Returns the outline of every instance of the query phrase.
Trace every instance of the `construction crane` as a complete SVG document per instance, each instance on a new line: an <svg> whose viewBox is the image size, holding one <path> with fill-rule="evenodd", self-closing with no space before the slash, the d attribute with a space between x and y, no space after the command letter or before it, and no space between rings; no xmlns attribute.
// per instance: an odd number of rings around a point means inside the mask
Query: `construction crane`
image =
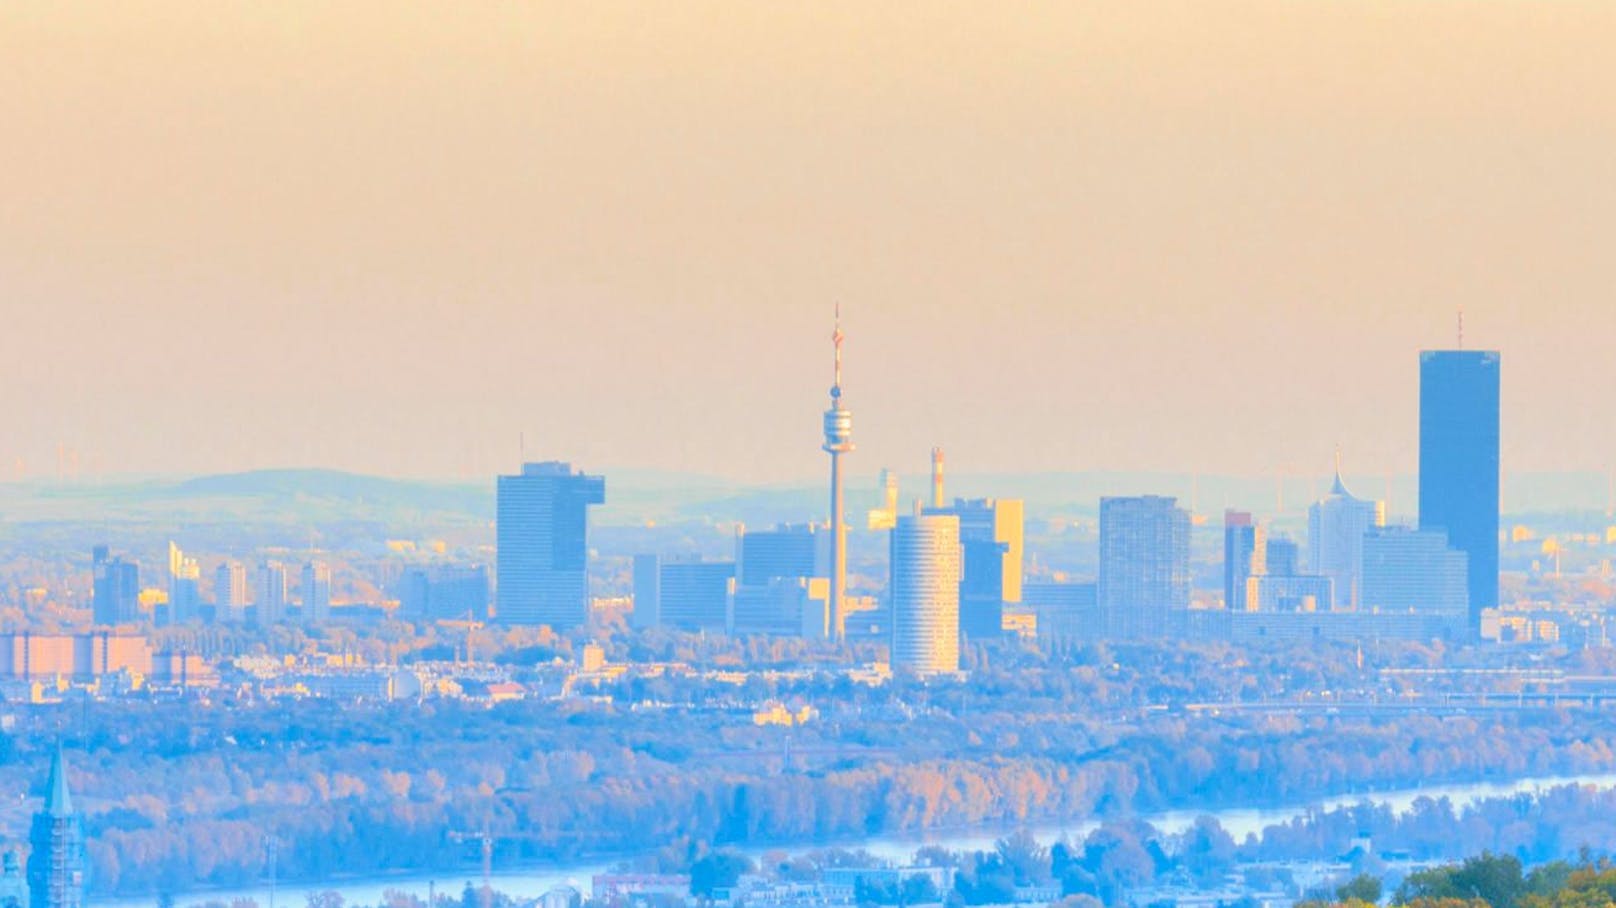
<svg viewBox="0 0 1616 908"><path fill-rule="evenodd" d="M575 830L570 832L549 834L512 832L494 834L486 824L481 831L451 830L448 834L450 840L457 843L476 842L480 848L482 883L479 899L480 908L491 908L492 895L491 880L493 849L496 841L531 841L554 842L563 837L597 833L602 830Z"/></svg>
<svg viewBox="0 0 1616 908"><path fill-rule="evenodd" d="M482 884L479 896L481 908L491 908L491 872L492 854L494 838L486 825L482 832L469 832L454 830L449 831L449 838L456 843L463 843L467 841L478 841L481 849Z"/></svg>

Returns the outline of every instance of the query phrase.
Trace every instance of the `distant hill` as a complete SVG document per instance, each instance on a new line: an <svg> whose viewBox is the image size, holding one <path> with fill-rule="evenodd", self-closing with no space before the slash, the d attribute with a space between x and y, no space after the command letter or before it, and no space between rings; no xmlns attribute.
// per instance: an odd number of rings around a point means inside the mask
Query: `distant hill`
<svg viewBox="0 0 1616 908"><path fill-rule="evenodd" d="M274 499L335 500L417 508L426 511L441 511L493 518L492 483L472 485L394 479L322 469L277 469L205 476L183 480L165 489L150 489L150 497L212 498L227 497Z"/></svg>

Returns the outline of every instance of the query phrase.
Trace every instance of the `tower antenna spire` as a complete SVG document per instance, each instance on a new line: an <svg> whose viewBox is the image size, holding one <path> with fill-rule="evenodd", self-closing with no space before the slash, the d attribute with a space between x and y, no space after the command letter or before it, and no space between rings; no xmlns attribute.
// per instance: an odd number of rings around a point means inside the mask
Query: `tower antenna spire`
<svg viewBox="0 0 1616 908"><path fill-rule="evenodd" d="M1461 303L1457 308L1457 347L1460 351L1464 349L1464 311Z"/></svg>
<svg viewBox="0 0 1616 908"><path fill-rule="evenodd" d="M834 369L833 396L839 396L841 383L842 347L845 337L840 327L839 301L834 307L834 327L832 337L834 352Z"/></svg>

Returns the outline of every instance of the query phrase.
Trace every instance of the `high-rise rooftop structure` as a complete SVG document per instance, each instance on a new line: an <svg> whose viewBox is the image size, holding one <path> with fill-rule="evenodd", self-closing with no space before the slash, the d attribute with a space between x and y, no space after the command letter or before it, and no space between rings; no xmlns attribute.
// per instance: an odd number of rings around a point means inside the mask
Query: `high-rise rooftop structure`
<svg viewBox="0 0 1616 908"><path fill-rule="evenodd" d="M834 641L843 639L845 632L846 556L846 532L840 457L855 450L851 440L852 414L843 404L841 382L842 348L845 337L839 327L839 305L832 337L834 352L834 376L830 394L830 405L823 415L824 442L821 448L830 455L830 584L828 610L829 634Z"/></svg>
<svg viewBox="0 0 1616 908"><path fill-rule="evenodd" d="M80 908L84 899L86 862L83 833L79 815L74 809L68 788L63 755L59 746L53 757L43 808L33 816L30 837L30 853L27 863L27 876L30 892L30 908Z"/></svg>
<svg viewBox="0 0 1616 908"><path fill-rule="evenodd" d="M961 575L960 520L954 515L899 516L890 539L890 596L892 611L891 667L922 674L957 671L959 667L959 587Z"/></svg>
<svg viewBox="0 0 1616 908"><path fill-rule="evenodd" d="M521 473L497 478L497 510L496 619L502 623L520 625L548 625L559 630L587 623L589 600L587 580L587 508L605 502L605 478L574 472L570 464L561 462L525 463Z"/></svg>
<svg viewBox="0 0 1616 908"><path fill-rule="evenodd" d="M140 592L139 567L136 562L124 560L121 556L110 556L106 546L98 546L93 550L92 565L92 614L94 622L99 625L113 625L136 621L140 616Z"/></svg>
<svg viewBox="0 0 1616 908"><path fill-rule="evenodd" d="M1231 610L1243 610L1246 606L1246 582L1253 572L1253 559L1258 547L1258 531L1249 512L1226 510L1224 524L1224 597L1225 607Z"/></svg>
<svg viewBox="0 0 1616 908"><path fill-rule="evenodd" d="M329 565L319 561L309 561L303 567L301 573L300 592L301 616L303 623L310 625L319 625L329 620L332 582Z"/></svg>
<svg viewBox="0 0 1616 908"><path fill-rule="evenodd" d="M897 473L889 468L880 471L879 485L882 496L882 506L868 510L866 528L871 531L888 531L893 529L898 514L899 482Z"/></svg>
<svg viewBox="0 0 1616 908"><path fill-rule="evenodd" d="M199 615L201 601L199 581L200 569L197 560L189 557L171 540L168 549L168 619L170 624L182 624L196 619Z"/></svg>
<svg viewBox="0 0 1616 908"><path fill-rule="evenodd" d="M1172 612L1188 607L1190 596L1190 572L1189 565L1190 515L1169 496L1101 498L1100 520L1098 597L1108 636L1126 638L1162 638L1171 632Z"/></svg>
<svg viewBox="0 0 1616 908"><path fill-rule="evenodd" d="M956 499L952 505L925 509L924 514L953 515L959 519L959 534L963 558L959 608L962 634L974 640L995 639L1002 634L1004 606L1021 603L1024 548L1024 503L1018 499Z"/></svg>
<svg viewBox="0 0 1616 908"><path fill-rule="evenodd" d="M942 447L933 447L931 451L931 476L932 508L942 508L947 503L944 494L944 453Z"/></svg>
<svg viewBox="0 0 1616 908"><path fill-rule="evenodd" d="M1500 354L1496 351L1460 350L1422 351L1420 360L1419 527L1423 530L1445 532L1449 545L1467 555L1467 587L1472 631L1479 632L1481 610L1498 605L1498 567L1500 508Z"/></svg>
<svg viewBox="0 0 1616 908"><path fill-rule="evenodd" d="M1356 498L1346 489L1341 475L1338 458L1333 484L1328 494L1309 507L1309 569L1312 574L1331 578L1333 603L1320 604L1343 610L1356 608L1360 604L1364 537L1371 528L1383 526L1385 521L1385 503Z"/></svg>
<svg viewBox="0 0 1616 908"><path fill-rule="evenodd" d="M245 619L245 610L248 603L247 578L245 567L242 563L232 560L226 560L219 565L215 572L215 621L222 623L242 623Z"/></svg>

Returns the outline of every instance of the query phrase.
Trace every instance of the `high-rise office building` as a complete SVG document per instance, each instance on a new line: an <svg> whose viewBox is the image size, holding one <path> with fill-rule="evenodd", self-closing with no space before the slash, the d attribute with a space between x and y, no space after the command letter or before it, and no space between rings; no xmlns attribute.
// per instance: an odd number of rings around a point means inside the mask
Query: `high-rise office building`
<svg viewBox="0 0 1616 908"><path fill-rule="evenodd" d="M122 556L111 556L106 546L98 546L93 550L92 565L92 614L94 622L99 625L113 625L137 621L140 616L140 592L139 569L137 562L123 560Z"/></svg>
<svg viewBox="0 0 1616 908"><path fill-rule="evenodd" d="M284 566L276 562L263 562L256 573L255 600L257 624L261 627L283 622L286 617L288 598L287 574Z"/></svg>
<svg viewBox="0 0 1616 908"><path fill-rule="evenodd" d="M300 589L301 617L304 624L317 625L327 622L330 618L331 582L331 572L328 565L319 561L309 561L302 567Z"/></svg>
<svg viewBox="0 0 1616 908"><path fill-rule="evenodd" d="M730 599L734 589L735 564L731 562L711 562L694 559L674 559L651 555L635 555L634 560L634 602L631 623L636 627L666 627L692 631L727 632L729 627Z"/></svg>
<svg viewBox="0 0 1616 908"><path fill-rule="evenodd" d="M1472 631L1479 632L1481 610L1498 605L1498 568L1500 509L1500 354L1496 351L1443 350L1422 352L1420 360L1419 525L1421 530L1445 532L1449 545L1467 556L1467 590Z"/></svg>
<svg viewBox="0 0 1616 908"><path fill-rule="evenodd" d="M80 908L84 900L86 861L83 832L78 812L74 810L68 788L62 752L59 747L53 757L43 810L33 816L29 840L30 848L26 871L30 892L30 908Z"/></svg>
<svg viewBox="0 0 1616 908"><path fill-rule="evenodd" d="M1023 585L1023 605L1031 609L1036 616L1037 636L1041 638L1090 639L1101 636L1096 584L1092 581L1081 582L1067 581L1028 581Z"/></svg>
<svg viewBox="0 0 1616 908"><path fill-rule="evenodd" d="M1309 569L1312 574L1330 578L1332 585L1333 608L1342 610L1357 608L1361 601L1363 539L1371 528L1383 526L1385 521L1385 503L1356 498L1345 487L1338 464L1331 489L1327 495L1309 507Z"/></svg>
<svg viewBox="0 0 1616 908"><path fill-rule="evenodd" d="M963 560L960 599L961 634L975 640L995 639L1002 634L1004 606L1021 603L1024 548L1024 503L1018 499L956 499L952 505L925 509L922 513L958 516Z"/></svg>
<svg viewBox="0 0 1616 908"><path fill-rule="evenodd" d="M1224 524L1224 597L1225 607L1231 610L1244 610L1246 606L1246 593L1247 579L1253 574L1253 559L1258 547L1258 531L1249 512L1232 510L1226 510Z"/></svg>
<svg viewBox="0 0 1616 908"><path fill-rule="evenodd" d="M605 502L605 478L574 472L570 464L559 462L525 463L521 473L497 478L497 509L496 620L511 625L548 625L559 630L584 625L588 618L589 598L587 578L588 542L588 507Z"/></svg>
<svg viewBox="0 0 1616 908"><path fill-rule="evenodd" d="M828 638L828 577L775 577L760 585L736 586L732 606L731 632L737 636L760 635L785 636L801 636L807 639L823 640Z"/></svg>
<svg viewBox="0 0 1616 908"><path fill-rule="evenodd" d="M1332 578L1315 575L1278 575L1256 574L1247 579L1247 591L1243 610L1250 612L1308 612L1329 611L1333 596Z"/></svg>
<svg viewBox="0 0 1616 908"><path fill-rule="evenodd" d="M629 617L630 626L637 629L657 628L661 626L660 607L661 555L645 553L634 555L632 559L632 607Z"/></svg>
<svg viewBox="0 0 1616 908"><path fill-rule="evenodd" d="M829 536L813 524L782 524L767 530L742 530L736 541L736 579L732 613L732 631L736 634L802 635L812 639L826 639L830 633L828 572Z"/></svg>
<svg viewBox="0 0 1616 908"><path fill-rule="evenodd" d="M743 530L737 538L737 585L762 587L772 579L826 576L821 548L825 538L813 524L781 524L769 530Z"/></svg>
<svg viewBox="0 0 1616 908"><path fill-rule="evenodd" d="M1259 533L1259 554L1261 561L1261 570L1257 572L1269 576L1297 576L1301 574L1300 546L1287 536L1276 536Z"/></svg>
<svg viewBox="0 0 1616 908"><path fill-rule="evenodd" d="M890 539L890 596L892 611L891 667L921 674L958 671L959 667L959 588L962 564L958 517L954 515L899 516Z"/></svg>
<svg viewBox="0 0 1616 908"><path fill-rule="evenodd" d="M169 624L183 624L195 620L199 617L201 602L199 578L200 570L197 560L188 556L171 540L168 555L168 597L167 614Z"/></svg>
<svg viewBox="0 0 1616 908"><path fill-rule="evenodd" d="M10 848L0 848L0 908L26 908L30 902L29 890L18 851Z"/></svg>
<svg viewBox="0 0 1616 908"><path fill-rule="evenodd" d="M215 572L215 621L222 623L241 623L245 621L245 612L248 602L247 576L245 566L238 561L226 560L219 565Z"/></svg>
<svg viewBox="0 0 1616 908"><path fill-rule="evenodd" d="M1470 613L1468 598L1468 555L1451 547L1442 531L1415 530L1404 527L1373 528L1365 537L1362 607L1365 611L1388 613L1415 612L1451 616L1461 623Z"/></svg>
<svg viewBox="0 0 1616 908"><path fill-rule="evenodd" d="M1189 566L1190 516L1172 497L1146 496L1101 499L1100 523L1098 595L1108 637L1155 638L1170 634L1173 612L1187 608L1190 600L1190 570Z"/></svg>
<svg viewBox="0 0 1616 908"><path fill-rule="evenodd" d="M490 592L488 570L484 565L439 564L413 567L405 572L399 583L400 612L402 616L412 620L431 621L445 620L466 621L483 621L489 617Z"/></svg>

